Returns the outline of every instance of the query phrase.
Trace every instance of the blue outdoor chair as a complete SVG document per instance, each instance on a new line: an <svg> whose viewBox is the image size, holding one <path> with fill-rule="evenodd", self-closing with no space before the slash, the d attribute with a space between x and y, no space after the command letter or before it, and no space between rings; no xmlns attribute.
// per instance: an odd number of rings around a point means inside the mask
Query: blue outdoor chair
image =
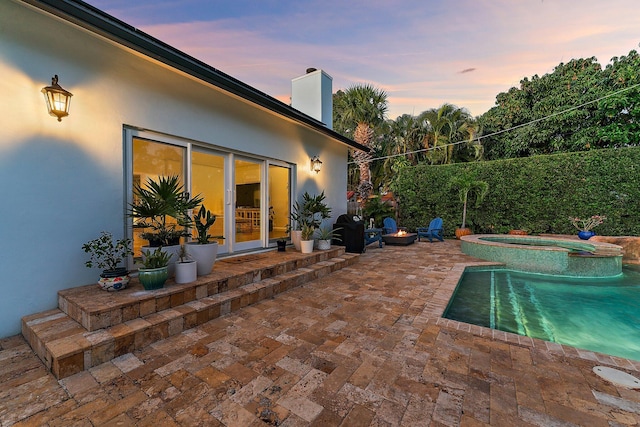
<svg viewBox="0 0 640 427"><path fill-rule="evenodd" d="M383 239L382 237L383 229L375 228L371 228L364 231L365 248L366 251L366 246L377 241L380 248L384 247L383 246Z"/></svg>
<svg viewBox="0 0 640 427"><path fill-rule="evenodd" d="M394 234L398 232L398 230L405 230L405 228L397 226L396 222L393 218L389 217L385 218L384 217L383 223L384 233L387 234Z"/></svg>
<svg viewBox="0 0 640 427"><path fill-rule="evenodd" d="M420 241L421 237L426 237L432 244L433 240L431 239L435 238L440 241L443 241L443 220L438 217L431 221L428 227L419 227L415 230L418 236L418 241Z"/></svg>

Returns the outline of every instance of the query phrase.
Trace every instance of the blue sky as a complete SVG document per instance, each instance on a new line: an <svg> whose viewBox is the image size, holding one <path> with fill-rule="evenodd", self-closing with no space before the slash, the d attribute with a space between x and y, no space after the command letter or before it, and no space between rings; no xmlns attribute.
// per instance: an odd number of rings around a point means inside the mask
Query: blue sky
<svg viewBox="0 0 640 427"><path fill-rule="evenodd" d="M518 85L521 78L550 73L560 62L595 56L604 67L613 56L622 56L637 48L640 41L640 0L634 0L345 0L178 0L89 0L88 3L288 104L292 79L303 74L308 67L321 68L333 77L333 90L345 89L354 84L369 83L386 91L389 99L389 119L405 113L416 114L447 102L466 108L474 115L482 114L494 105L496 95Z"/></svg>

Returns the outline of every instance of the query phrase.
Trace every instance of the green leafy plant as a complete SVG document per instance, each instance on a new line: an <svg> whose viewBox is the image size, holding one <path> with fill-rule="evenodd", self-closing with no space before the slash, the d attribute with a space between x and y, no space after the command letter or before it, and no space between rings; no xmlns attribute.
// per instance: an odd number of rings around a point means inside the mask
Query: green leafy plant
<svg viewBox="0 0 640 427"><path fill-rule="evenodd" d="M189 211L196 208L204 199L199 195L191 198L188 192L184 191L178 175L166 177L162 176L155 180L149 178L144 186L139 184L134 185L134 202L130 206L129 214L134 220L134 227L149 230L141 233L141 237L149 241L151 246L166 246L179 243L179 237L185 235L185 230L191 226L192 220L189 215Z"/></svg>
<svg viewBox="0 0 640 427"><path fill-rule="evenodd" d="M131 249L131 240L127 238L121 239L114 241L111 233L103 231L99 237L84 244L82 247L85 253L90 253L90 259L85 262L86 267L91 268L95 266L106 271L112 271L118 269L118 266L125 258L133 253Z"/></svg>
<svg viewBox="0 0 640 427"><path fill-rule="evenodd" d="M317 239L322 240L334 240L341 241L340 233L336 233L343 228L332 229L331 227L322 227L317 229L315 234Z"/></svg>
<svg viewBox="0 0 640 427"><path fill-rule="evenodd" d="M216 216L212 214L209 210L207 210L203 204L198 211L195 217L194 216L193 222L197 232L197 242L200 244L205 244L209 243L213 236L209 235L208 232L209 228L214 225L216 220Z"/></svg>
<svg viewBox="0 0 640 427"><path fill-rule="evenodd" d="M465 228L467 212L467 207L469 196L475 196L476 201L475 206L478 207L487 194L490 185L486 181L479 180L473 175L465 172L465 173L455 176L451 181L451 187L458 190L458 193L460 200L463 204L463 212L461 228Z"/></svg>
<svg viewBox="0 0 640 427"><path fill-rule="evenodd" d="M374 222L376 227L381 227L383 222L384 218L389 217L395 217L395 211L393 207L386 203L382 201L380 197L376 196L371 198L364 204L363 211L363 216L368 222L368 218L374 218Z"/></svg>
<svg viewBox="0 0 640 427"><path fill-rule="evenodd" d="M154 269L168 266L171 256L172 255L165 252L162 247L158 247L152 252L151 250L143 251L144 255L143 263L144 269Z"/></svg>
<svg viewBox="0 0 640 427"><path fill-rule="evenodd" d="M313 196L306 192L304 194L301 202L295 201L293 207L290 217L292 223L290 228L299 230L306 225L310 226L313 229L317 229L322 223L322 221L331 217L331 209L325 202L326 197L323 190L323 192L317 195Z"/></svg>
<svg viewBox="0 0 640 427"><path fill-rule="evenodd" d="M311 225L307 224L303 224L301 230L301 240L304 241L313 240L313 235L315 230Z"/></svg>

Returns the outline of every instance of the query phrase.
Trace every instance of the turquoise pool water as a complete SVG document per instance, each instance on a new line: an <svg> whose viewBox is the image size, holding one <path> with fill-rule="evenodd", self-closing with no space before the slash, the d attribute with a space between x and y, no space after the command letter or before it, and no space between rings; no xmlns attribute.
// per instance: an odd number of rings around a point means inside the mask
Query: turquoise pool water
<svg viewBox="0 0 640 427"><path fill-rule="evenodd" d="M640 270L625 267L621 276L593 279L557 277L547 275L523 273L499 268L465 271L451 299L443 317L500 330L635 360L640 360Z"/></svg>

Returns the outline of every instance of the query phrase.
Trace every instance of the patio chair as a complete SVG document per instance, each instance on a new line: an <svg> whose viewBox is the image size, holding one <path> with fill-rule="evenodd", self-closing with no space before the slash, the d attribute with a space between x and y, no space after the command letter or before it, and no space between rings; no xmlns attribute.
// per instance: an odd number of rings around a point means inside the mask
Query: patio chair
<svg viewBox="0 0 640 427"><path fill-rule="evenodd" d="M383 232L383 229L377 228L369 228L364 231L365 250L366 250L366 246L377 241L381 249L383 246L383 240L382 236Z"/></svg>
<svg viewBox="0 0 640 427"><path fill-rule="evenodd" d="M418 236L418 241L420 241L421 237L425 237L432 243L434 237L438 240L443 241L443 221L439 216L431 221L428 227L419 227L415 230Z"/></svg>
<svg viewBox="0 0 640 427"><path fill-rule="evenodd" d="M407 230L403 227L398 227L395 220L390 217L386 217L388 218L384 218L383 222L384 234L394 234L398 232L398 230Z"/></svg>

